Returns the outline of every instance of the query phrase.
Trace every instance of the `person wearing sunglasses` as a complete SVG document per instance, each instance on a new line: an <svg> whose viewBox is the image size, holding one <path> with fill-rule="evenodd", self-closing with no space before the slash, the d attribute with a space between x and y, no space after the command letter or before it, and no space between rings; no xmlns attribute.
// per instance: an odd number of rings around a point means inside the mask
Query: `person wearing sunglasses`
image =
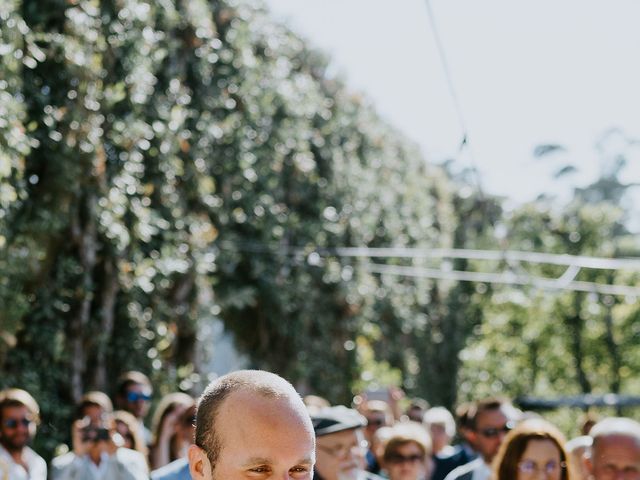
<svg viewBox="0 0 640 480"><path fill-rule="evenodd" d="M467 437L472 444L479 456L474 460L451 471L444 480L488 480L491 475L491 464L501 445L505 436L513 427L517 412L510 402L503 399L489 398L472 405L467 413L468 427Z"/></svg>
<svg viewBox="0 0 640 480"><path fill-rule="evenodd" d="M365 418L356 411L343 406L332 406L310 414L316 437L316 460L314 480L372 480L381 479L381 477L365 470L365 454L367 450L367 443L364 437L363 430L367 423Z"/></svg>
<svg viewBox="0 0 640 480"><path fill-rule="evenodd" d="M152 438L151 431L145 426L144 422L149 410L153 391L151 383L148 377L142 373L137 371L131 371L123 373L120 378L117 385L116 394L116 404L119 409L127 411L137 418L139 425L139 432L149 448L151 446Z"/></svg>
<svg viewBox="0 0 640 480"><path fill-rule="evenodd" d="M507 435L495 459L494 466L494 480L536 480L540 479L549 480L571 480L568 456L564 446L565 442L564 437L555 426L544 420L537 418L524 420L512 431Z"/></svg>
<svg viewBox="0 0 640 480"><path fill-rule="evenodd" d="M47 480L47 465L43 458L31 449L28 445L35 435L39 411L38 405L34 398L26 391L14 388L0 391L0 479L23 480Z"/></svg>
<svg viewBox="0 0 640 480"><path fill-rule="evenodd" d="M432 444L428 433L422 425L414 422L398 423L392 428L393 432L385 447L383 458L383 466L390 480L424 480L428 478L431 470L431 458Z"/></svg>

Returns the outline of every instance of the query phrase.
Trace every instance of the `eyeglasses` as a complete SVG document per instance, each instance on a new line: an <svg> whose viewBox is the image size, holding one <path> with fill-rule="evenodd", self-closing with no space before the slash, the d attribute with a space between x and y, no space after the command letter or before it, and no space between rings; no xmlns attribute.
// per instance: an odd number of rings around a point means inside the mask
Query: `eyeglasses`
<svg viewBox="0 0 640 480"><path fill-rule="evenodd" d="M566 468L566 462L559 462L552 460L540 467L536 462L529 460L525 460L518 463L517 467L520 472L524 474L536 474L539 472L543 472L548 475L553 474L557 472L561 469Z"/></svg>
<svg viewBox="0 0 640 480"><path fill-rule="evenodd" d="M347 445L337 445L333 447L325 446L318 444L316 445L317 449L322 451L335 458L342 458L348 456L349 454L358 455L362 455L366 449L368 445L367 441L363 441L357 444Z"/></svg>
<svg viewBox="0 0 640 480"><path fill-rule="evenodd" d="M28 418L24 417L20 419L11 418L4 420L4 426L7 428L14 429L20 424L25 427L28 427L32 422L32 420Z"/></svg>
<svg viewBox="0 0 640 480"><path fill-rule="evenodd" d="M507 433L513 429L513 423L509 422L500 428L487 428L478 430L476 431L485 437L490 438L494 438L503 433Z"/></svg>
<svg viewBox="0 0 640 480"><path fill-rule="evenodd" d="M151 400L151 396L147 394L135 392L131 391L132 392L127 392L127 397L126 397L128 402L134 403L140 400L146 401L150 401Z"/></svg>
<svg viewBox="0 0 640 480"><path fill-rule="evenodd" d="M416 463L424 461L424 455L415 454L406 456L396 453L395 454L391 454L384 458L389 463L399 465L397 464L412 463Z"/></svg>

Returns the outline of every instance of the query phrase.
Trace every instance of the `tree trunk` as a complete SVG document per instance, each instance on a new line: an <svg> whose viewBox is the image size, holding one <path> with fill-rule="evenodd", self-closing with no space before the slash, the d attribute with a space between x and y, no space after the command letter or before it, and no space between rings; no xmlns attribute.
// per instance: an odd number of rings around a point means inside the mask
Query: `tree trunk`
<svg viewBox="0 0 640 480"><path fill-rule="evenodd" d="M104 276L101 294L100 321L100 335L101 339L98 345L96 359L96 366L94 380L95 388L105 392L109 386L109 374L106 363L108 346L113 334L115 319L115 308L117 296L119 288L117 269L112 260L107 259L104 264Z"/></svg>
<svg viewBox="0 0 640 480"><path fill-rule="evenodd" d="M71 350L73 354L71 361L71 385L72 397L75 402L79 401L84 391L84 376L87 358L86 351L88 328L90 319L93 296L93 285L92 276L96 261L97 244L95 219L94 215L96 200L94 194L88 193L84 204L86 211L82 216L81 207L77 209L71 223L71 235L78 247L79 258L82 269L81 282L79 288L79 306L76 316L72 318L70 327L71 335ZM86 223L82 226L83 216Z"/></svg>

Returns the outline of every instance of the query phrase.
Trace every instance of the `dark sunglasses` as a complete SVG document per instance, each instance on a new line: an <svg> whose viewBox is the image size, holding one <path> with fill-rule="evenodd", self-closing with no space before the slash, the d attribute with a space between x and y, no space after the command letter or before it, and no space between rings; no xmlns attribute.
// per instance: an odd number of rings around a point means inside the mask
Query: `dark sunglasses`
<svg viewBox="0 0 640 480"><path fill-rule="evenodd" d="M133 392L128 392L127 395L127 401L132 403L136 402L140 400L146 401L150 401L151 400L151 396L143 393Z"/></svg>
<svg viewBox="0 0 640 480"><path fill-rule="evenodd" d="M31 424L32 420L25 417L25 418L18 419L12 418L6 419L4 422L4 426L8 428L14 429L20 424L25 427L27 427Z"/></svg>
<svg viewBox="0 0 640 480"><path fill-rule="evenodd" d="M388 463L399 465L397 464L410 463L416 463L424 461L424 456L417 454L406 456L399 454L390 454L386 459Z"/></svg>
<svg viewBox="0 0 640 480"><path fill-rule="evenodd" d="M500 433L507 433L513 429L513 424L510 422L506 424L501 428L489 428L478 430L480 434L487 438L493 438L497 437Z"/></svg>

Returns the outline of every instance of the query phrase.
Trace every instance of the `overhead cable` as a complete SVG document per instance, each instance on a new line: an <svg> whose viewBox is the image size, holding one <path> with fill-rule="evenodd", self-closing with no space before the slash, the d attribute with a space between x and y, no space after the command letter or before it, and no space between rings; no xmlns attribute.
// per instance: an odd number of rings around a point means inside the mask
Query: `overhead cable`
<svg viewBox="0 0 640 480"><path fill-rule="evenodd" d="M590 282L577 281L563 282L553 279L530 276L517 275L512 272L496 273L473 272L450 270L431 269L418 267L386 265L374 263L364 264L363 268L370 273L387 274L412 277L459 281L467 281L500 284L530 286L546 290L567 290L610 295L617 295L635 297L640 297L640 287L635 287L623 285L612 285Z"/></svg>
<svg viewBox="0 0 640 480"><path fill-rule="evenodd" d="M427 15L433 35L447 86L453 102L455 112L462 131L462 137L459 148L459 151L467 150L480 197L484 196L479 173L476 163L469 137L469 133L460 100L455 87L449 66L445 49L439 31L430 0L425 0Z"/></svg>

